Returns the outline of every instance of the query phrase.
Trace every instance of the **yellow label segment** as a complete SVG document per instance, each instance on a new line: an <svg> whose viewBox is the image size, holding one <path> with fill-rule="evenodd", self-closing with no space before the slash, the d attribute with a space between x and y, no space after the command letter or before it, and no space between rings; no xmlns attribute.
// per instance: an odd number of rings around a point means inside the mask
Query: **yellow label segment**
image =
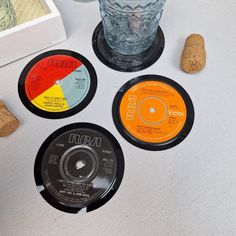
<svg viewBox="0 0 236 236"><path fill-rule="evenodd" d="M33 100L31 101L33 105L40 109L44 111L51 112L61 112L66 111L70 108L69 107L67 103L67 99L64 96L61 86L56 84L47 90L43 93L38 96Z"/></svg>

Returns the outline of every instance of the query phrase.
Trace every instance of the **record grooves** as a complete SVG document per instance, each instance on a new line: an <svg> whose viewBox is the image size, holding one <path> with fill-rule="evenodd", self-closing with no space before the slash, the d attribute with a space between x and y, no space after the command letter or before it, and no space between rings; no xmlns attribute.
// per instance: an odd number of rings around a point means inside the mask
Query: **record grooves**
<svg viewBox="0 0 236 236"><path fill-rule="evenodd" d="M36 158L34 170L35 179L37 187L40 193L45 200L54 207L62 211L70 213L77 213L83 210L87 212L97 209L109 201L116 192L120 185L123 177L124 169L124 160L123 153L119 144L112 134L103 128L97 125L88 123L75 123L63 127L56 131L47 138L39 150Z"/></svg>
<svg viewBox="0 0 236 236"><path fill-rule="evenodd" d="M150 66L156 62L161 56L164 50L165 44L165 39L164 34L160 26L158 28L155 39L149 48L143 52L135 55L124 55L117 52L112 49L108 44L105 38L101 21L97 26L93 34L92 43L94 51L99 60L104 64L109 67L115 70L125 72L134 72L142 70Z"/></svg>
<svg viewBox="0 0 236 236"><path fill-rule="evenodd" d="M114 99L112 112L115 125L122 136L130 143L140 148L153 151L164 150L173 147L183 141L188 135L192 128L194 121L194 108L190 97L186 91L177 83L170 79L159 75L145 75L133 79L129 81L120 88Z"/></svg>
<svg viewBox="0 0 236 236"><path fill-rule="evenodd" d="M91 101L95 94L97 86L97 78L96 73L91 63L83 56L75 52L67 50L54 50L43 53L29 62L22 72L19 79L18 88L19 96L25 107L33 113L44 118L55 119L63 118L71 116L83 110Z"/></svg>

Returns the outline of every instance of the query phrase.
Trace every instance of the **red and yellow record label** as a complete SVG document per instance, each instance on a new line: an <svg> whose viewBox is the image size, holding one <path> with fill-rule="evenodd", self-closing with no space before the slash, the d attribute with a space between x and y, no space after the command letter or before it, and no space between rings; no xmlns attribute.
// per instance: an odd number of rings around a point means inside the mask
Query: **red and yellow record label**
<svg viewBox="0 0 236 236"><path fill-rule="evenodd" d="M149 143L162 143L171 140L177 136L183 129L187 119L187 110L185 102L179 92L171 86L165 83L158 81L144 81L136 84L126 91L120 102L120 115L121 121L126 130L135 138L141 141Z"/></svg>
<svg viewBox="0 0 236 236"><path fill-rule="evenodd" d="M29 71L25 80L25 92L27 97L32 104L39 109L48 112L62 112L67 111L77 106L81 103L88 93L91 84L90 75L85 65L79 60L71 56L65 55L52 55L46 57L42 59L32 66L32 67Z"/></svg>

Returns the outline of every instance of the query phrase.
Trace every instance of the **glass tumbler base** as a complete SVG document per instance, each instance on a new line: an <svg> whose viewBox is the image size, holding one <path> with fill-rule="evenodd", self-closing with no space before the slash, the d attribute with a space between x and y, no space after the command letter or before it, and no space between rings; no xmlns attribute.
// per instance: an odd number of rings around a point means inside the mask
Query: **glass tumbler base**
<svg viewBox="0 0 236 236"><path fill-rule="evenodd" d="M94 51L97 56L102 63L109 67L118 71L129 72L134 72L142 70L149 67L153 64L159 59L163 52L165 44L165 40L163 32L159 25L157 32L156 37L152 44L147 50L142 53L134 55L126 55L120 54L112 49L110 47L106 41L103 31L102 23L100 22L93 33L93 37L92 42Z"/></svg>

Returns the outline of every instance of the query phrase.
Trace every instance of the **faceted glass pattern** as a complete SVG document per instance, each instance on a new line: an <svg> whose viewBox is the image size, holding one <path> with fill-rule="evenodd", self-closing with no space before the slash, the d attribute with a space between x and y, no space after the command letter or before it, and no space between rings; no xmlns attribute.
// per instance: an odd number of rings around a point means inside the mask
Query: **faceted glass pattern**
<svg viewBox="0 0 236 236"><path fill-rule="evenodd" d="M12 27L16 25L16 15L10 0L0 0L0 31L2 31Z"/></svg>
<svg viewBox="0 0 236 236"><path fill-rule="evenodd" d="M105 38L108 44L112 49L121 54L128 55L133 55L138 54L143 52L150 47L152 43L155 38L156 34L162 14L164 5L167 0L99 0L100 4L100 10L101 14L104 33Z"/></svg>

